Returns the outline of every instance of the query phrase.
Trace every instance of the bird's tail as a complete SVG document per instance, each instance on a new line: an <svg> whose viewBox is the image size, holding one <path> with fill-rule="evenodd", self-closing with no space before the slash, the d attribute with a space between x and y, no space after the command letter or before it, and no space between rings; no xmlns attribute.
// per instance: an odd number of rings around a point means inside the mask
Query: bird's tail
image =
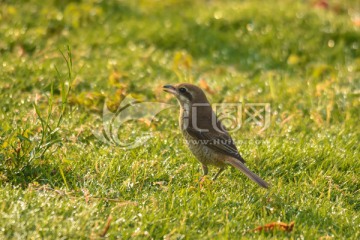
<svg viewBox="0 0 360 240"><path fill-rule="evenodd" d="M227 161L229 164L238 169L242 172L253 181L260 185L260 186L264 188L268 188L269 186L269 184L254 173L247 168L242 162L236 159L232 158L228 158Z"/></svg>

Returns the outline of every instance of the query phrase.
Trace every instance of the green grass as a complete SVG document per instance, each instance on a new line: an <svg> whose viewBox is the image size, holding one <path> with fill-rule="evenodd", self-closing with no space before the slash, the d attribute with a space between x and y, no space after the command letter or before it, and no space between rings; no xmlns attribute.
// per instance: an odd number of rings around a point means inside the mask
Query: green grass
<svg viewBox="0 0 360 240"><path fill-rule="evenodd" d="M314 8L314 1L205 1L152 1L148 0L128 1L19 1L1 1L0 18L0 147L0 239L100 238L102 234L109 238L162 239L260 239L317 239L324 237L339 239L360 239L360 214L360 127L360 28L356 19L360 12L360 5L355 1L331 1L329 9ZM241 130L232 134L249 167L272 184L270 191L261 189L237 171L229 168L216 182L206 181L199 186L200 166L183 143L177 124L178 108L167 109L160 113L150 126L144 121L133 121L120 128L119 136L134 137L138 132L151 130L154 135L144 146L128 150L101 142L91 131L102 128L102 113L104 101L113 110L127 94L146 101L177 103L160 89L162 85L184 81L199 84L204 80L215 93L206 92L211 102L271 103L271 126L264 131L245 124ZM296 223L291 233L279 231L259 233L248 230L275 221ZM105 230L109 216L110 227Z"/></svg>

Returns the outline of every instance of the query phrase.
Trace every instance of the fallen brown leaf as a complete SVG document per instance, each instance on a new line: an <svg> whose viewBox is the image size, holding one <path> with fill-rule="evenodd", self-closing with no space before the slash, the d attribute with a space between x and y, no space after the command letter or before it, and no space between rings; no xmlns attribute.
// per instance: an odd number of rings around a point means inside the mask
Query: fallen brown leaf
<svg viewBox="0 0 360 240"><path fill-rule="evenodd" d="M316 1L313 5L314 5L314 7L323 9L327 9L329 8L329 4L327 0L320 0Z"/></svg>
<svg viewBox="0 0 360 240"><path fill-rule="evenodd" d="M208 84L204 79L200 79L199 84L200 87L206 91L211 94L215 94L215 92L210 88Z"/></svg>
<svg viewBox="0 0 360 240"><path fill-rule="evenodd" d="M278 230L290 232L292 231L295 223L293 222L292 222L288 224L281 222L274 222L267 224L263 226L260 226L250 231L258 232L265 231L267 232L270 231Z"/></svg>
<svg viewBox="0 0 360 240"><path fill-rule="evenodd" d="M354 25L354 26L359 27L360 27L360 17L356 18L355 17L352 21Z"/></svg>
<svg viewBox="0 0 360 240"><path fill-rule="evenodd" d="M322 236L318 239L321 240L326 240L333 239L333 237L326 235L327 236Z"/></svg>

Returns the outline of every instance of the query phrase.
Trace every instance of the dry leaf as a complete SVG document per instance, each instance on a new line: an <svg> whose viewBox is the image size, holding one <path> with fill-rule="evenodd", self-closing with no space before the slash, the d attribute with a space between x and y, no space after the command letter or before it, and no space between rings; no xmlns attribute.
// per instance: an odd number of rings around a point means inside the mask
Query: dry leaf
<svg viewBox="0 0 360 240"><path fill-rule="evenodd" d="M215 94L215 92L210 88L208 84L204 79L200 79L199 84L200 87L211 94Z"/></svg>
<svg viewBox="0 0 360 240"><path fill-rule="evenodd" d="M327 9L329 8L329 4L327 0L319 0L314 3L314 7L323 9Z"/></svg>
<svg viewBox="0 0 360 240"><path fill-rule="evenodd" d="M281 222L274 222L267 224L263 226L260 226L252 230L252 231L256 232L267 231L265 232L271 231L278 230L290 232L292 231L295 223L293 222L292 222L288 224Z"/></svg>
<svg viewBox="0 0 360 240"><path fill-rule="evenodd" d="M354 25L354 26L359 27L360 27L360 17L356 17L358 18L354 18L352 21Z"/></svg>
<svg viewBox="0 0 360 240"><path fill-rule="evenodd" d="M322 240L326 240L333 239L333 237L326 235L327 236L322 236L318 239Z"/></svg>

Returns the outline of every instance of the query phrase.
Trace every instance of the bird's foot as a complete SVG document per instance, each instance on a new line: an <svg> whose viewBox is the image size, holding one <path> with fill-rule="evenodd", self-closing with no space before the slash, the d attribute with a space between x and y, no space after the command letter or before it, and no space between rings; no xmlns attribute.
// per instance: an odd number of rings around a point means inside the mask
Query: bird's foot
<svg viewBox="0 0 360 240"><path fill-rule="evenodd" d="M204 186L211 184L212 180L211 179L208 175L205 175L201 177L200 176L199 183L201 190L203 187Z"/></svg>
<svg viewBox="0 0 360 240"><path fill-rule="evenodd" d="M207 181L209 181L209 176L208 175L204 175L200 177L199 180L200 183Z"/></svg>

